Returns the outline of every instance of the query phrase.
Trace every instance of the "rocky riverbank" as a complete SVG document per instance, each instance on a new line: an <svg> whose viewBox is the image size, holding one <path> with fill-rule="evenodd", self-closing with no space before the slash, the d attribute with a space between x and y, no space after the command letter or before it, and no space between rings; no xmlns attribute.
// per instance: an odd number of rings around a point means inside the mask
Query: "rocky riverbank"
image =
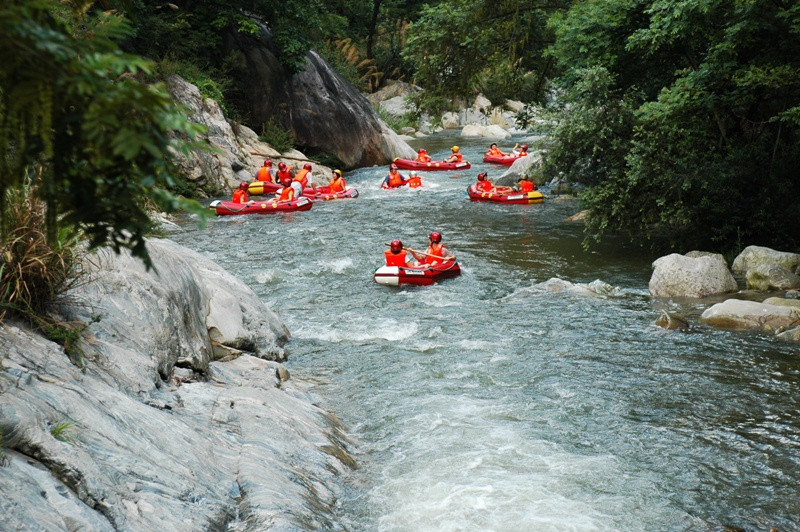
<svg viewBox="0 0 800 532"><path fill-rule="evenodd" d="M0 489L0 511L4 529L97 530L168 530L325 528L326 514L336 500L335 476L352 465L341 428L334 418L316 406L281 363L289 332L275 314L263 305L249 288L203 256L166 240L149 240L148 247L156 269L149 271L129 256L103 252L92 255L85 284L74 291L62 309L63 320L87 324L80 346L83 353L80 364L73 363L61 347L19 323L6 323L0 330Z"/></svg>

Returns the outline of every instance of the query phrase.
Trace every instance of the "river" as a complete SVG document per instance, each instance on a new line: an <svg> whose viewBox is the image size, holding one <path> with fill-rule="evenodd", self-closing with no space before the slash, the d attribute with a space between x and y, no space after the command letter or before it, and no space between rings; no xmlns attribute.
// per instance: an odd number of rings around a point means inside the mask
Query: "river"
<svg viewBox="0 0 800 532"><path fill-rule="evenodd" d="M480 162L486 143L439 135L423 141L435 159L443 157L455 141L474 167L466 172L422 172L425 189L384 191L378 187L387 167L363 168L345 175L360 192L358 199L316 203L309 213L215 218L202 228L188 221L170 237L214 259L247 283L284 320L294 337L287 346L291 375L345 423L359 467L342 479L339 503L331 510L334 529L355 531L720 530L731 525L748 530L800 529L800 348L763 334L717 330L703 326L696 319L709 302L655 300L646 290L655 256L612 240L584 252L582 226L564 220L580 208L575 202L549 199L541 205L507 206L469 202L465 190L481 169L496 179L503 170ZM383 262L384 243L398 237L409 247L424 249L429 231L438 230L462 266L462 276L427 287L385 287L372 282L372 272ZM684 314L693 325L689 331L666 331L653 325L662 308Z"/></svg>

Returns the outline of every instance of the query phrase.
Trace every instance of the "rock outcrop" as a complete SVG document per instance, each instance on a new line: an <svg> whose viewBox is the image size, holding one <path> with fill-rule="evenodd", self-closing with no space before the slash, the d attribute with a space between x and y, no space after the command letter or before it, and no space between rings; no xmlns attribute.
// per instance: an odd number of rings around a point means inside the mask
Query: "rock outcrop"
<svg viewBox="0 0 800 532"><path fill-rule="evenodd" d="M732 265L732 269L735 274L744 275L747 283L747 287L756 290L788 290L800 288L800 253L783 252L760 246L748 246L737 256Z"/></svg>
<svg viewBox="0 0 800 532"><path fill-rule="evenodd" d="M74 302L62 309L62 319L84 322L82 368L72 363L62 348L20 323L6 323L0 331L0 470L0 528L12 530L168 530L328 528L324 510L336 501L335 475L350 464L337 424L288 379L280 361L288 332L278 318L247 287L206 258L168 241L152 240L147 243L156 270L148 270L127 254L100 253L93 258L90 281L70 295Z"/></svg>
<svg viewBox="0 0 800 532"><path fill-rule="evenodd" d="M700 298L712 295L735 291L737 287L737 283L729 270L723 257L719 254L701 253L682 255L676 253L657 259L653 264L654 271L649 282L649 288L651 295L658 297L683 297Z"/></svg>
<svg viewBox="0 0 800 532"><path fill-rule="evenodd" d="M734 299L730 299L706 309L701 316L701 320L706 323L717 327L758 329L769 332L781 332L800 327L800 307L779 305Z"/></svg>

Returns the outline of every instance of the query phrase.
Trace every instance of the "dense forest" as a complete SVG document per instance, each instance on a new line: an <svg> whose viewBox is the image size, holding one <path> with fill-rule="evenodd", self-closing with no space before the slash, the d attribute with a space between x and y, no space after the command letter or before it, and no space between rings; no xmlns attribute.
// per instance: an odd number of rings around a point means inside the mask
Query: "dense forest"
<svg viewBox="0 0 800 532"><path fill-rule="evenodd" d="M733 253L750 243L797 250L800 237L800 4L791 0L630 0L618 2L539 0L340 0L122 1L9 0L0 9L0 191L3 250L20 245L19 224L30 224L19 198L41 198L41 245L60 248L59 240L79 229L96 246L129 247L146 260L147 201L167 210L192 206L175 193L180 189L170 169L169 150L188 149L195 129L172 103L159 81L176 72L222 103L230 118L246 122L248 113L236 88L243 75L241 57L225 47L225 34L270 34L288 73L302 70L308 50L317 50L347 79L367 93L392 80L402 80L425 88L414 103L417 113L452 110L482 93L495 103L511 98L545 106L558 124L548 137L544 171L583 186L581 200L590 211L586 232L592 239L623 232L633 241L662 249L708 249ZM2 255L3 287L20 285L8 272L24 270L17 251ZM3 301L15 303L15 295L3 294Z"/></svg>

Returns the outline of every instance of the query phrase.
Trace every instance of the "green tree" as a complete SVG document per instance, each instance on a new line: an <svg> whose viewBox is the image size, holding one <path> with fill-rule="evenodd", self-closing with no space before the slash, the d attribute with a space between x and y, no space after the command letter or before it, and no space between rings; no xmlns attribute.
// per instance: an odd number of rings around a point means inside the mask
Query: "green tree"
<svg viewBox="0 0 800 532"><path fill-rule="evenodd" d="M150 71L150 63L137 56L123 53L116 44L130 33L129 25L119 14L90 12L91 2L62 3L56 0L8 1L0 10L0 128L0 202L5 202L7 190L31 178L46 204L48 241L54 241L59 226L78 227L89 237L90 247L109 245L117 251L127 248L150 265L143 237L151 225L144 203L151 200L167 212L196 205L176 197L167 191L175 184L171 175L170 150L184 150L196 129L176 107L163 86L142 84L137 77ZM2 230L5 235L5 208L2 204Z"/></svg>

